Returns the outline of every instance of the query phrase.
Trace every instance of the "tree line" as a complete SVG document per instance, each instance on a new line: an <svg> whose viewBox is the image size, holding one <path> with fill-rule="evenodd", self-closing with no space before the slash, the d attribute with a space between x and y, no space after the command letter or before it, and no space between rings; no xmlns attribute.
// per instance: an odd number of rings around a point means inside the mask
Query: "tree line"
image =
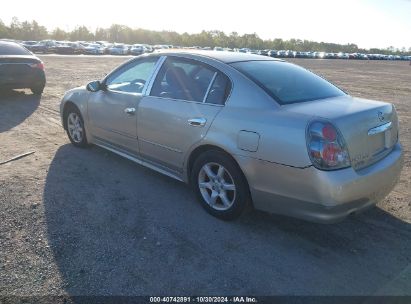
<svg viewBox="0 0 411 304"><path fill-rule="evenodd" d="M386 54L397 54L406 55L411 54L411 47L399 49L392 46L383 49L373 48L368 50L359 48L356 44L350 43L346 44L342 44L296 39L284 40L280 38L264 40L259 37L256 33L239 35L236 31L228 34L218 30L208 31L203 31L199 33L190 34L186 32L181 34L173 31L154 31L140 28L134 29L124 25L114 24L107 28L98 28L94 31L89 30L86 26L78 26L74 29L70 31L66 31L58 27L49 32L46 27L41 25L36 21L20 21L15 16L8 26L0 18L0 38L20 40L42 40L46 39L80 41L105 41L132 44L137 43L154 45L159 44L164 44L178 46L220 47L237 48L264 49L305 51L332 52L345 52L349 53L360 52L364 52Z"/></svg>

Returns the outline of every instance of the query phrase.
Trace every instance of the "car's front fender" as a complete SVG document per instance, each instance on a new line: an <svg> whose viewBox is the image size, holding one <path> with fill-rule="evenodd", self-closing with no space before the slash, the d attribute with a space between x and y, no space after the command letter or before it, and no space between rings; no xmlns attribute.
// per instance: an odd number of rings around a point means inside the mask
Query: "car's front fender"
<svg viewBox="0 0 411 304"><path fill-rule="evenodd" d="M88 122L87 103L89 96L90 92L85 89L87 88L83 87L79 87L68 91L65 94L60 104L60 115L62 123L62 125L65 129L64 118L64 112L68 104L72 104L76 106L79 110L83 118L86 129L87 129Z"/></svg>

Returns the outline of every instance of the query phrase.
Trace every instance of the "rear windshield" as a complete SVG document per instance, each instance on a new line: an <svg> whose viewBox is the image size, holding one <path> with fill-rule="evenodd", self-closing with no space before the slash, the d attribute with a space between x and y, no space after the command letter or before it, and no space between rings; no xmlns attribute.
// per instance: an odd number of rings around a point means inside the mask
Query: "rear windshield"
<svg viewBox="0 0 411 304"><path fill-rule="evenodd" d="M279 61L247 61L232 63L231 65L256 83L278 102L283 105L288 104L308 101L345 95L344 92L319 76L301 67L290 63Z"/></svg>
<svg viewBox="0 0 411 304"><path fill-rule="evenodd" d="M0 41L0 56L3 55L31 55L31 54L28 50L21 46L17 44L11 43L1 43Z"/></svg>

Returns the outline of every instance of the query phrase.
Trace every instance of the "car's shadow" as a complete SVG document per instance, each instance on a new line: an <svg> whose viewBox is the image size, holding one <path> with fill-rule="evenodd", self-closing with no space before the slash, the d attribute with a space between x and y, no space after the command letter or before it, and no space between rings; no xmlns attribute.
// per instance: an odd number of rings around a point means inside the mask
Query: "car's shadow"
<svg viewBox="0 0 411 304"><path fill-rule="evenodd" d="M28 94L24 91L6 90L0 90L0 133L4 132L20 124L34 112L38 107L40 103L41 96L38 95Z"/></svg>
<svg viewBox="0 0 411 304"><path fill-rule="evenodd" d="M364 295L390 293L394 294L411 293L409 276L411 261L411 225L377 208L335 225L321 225L284 217L254 212L234 222L223 222L208 215L196 201L188 188L183 184L144 168L96 147L89 149L78 149L66 144L57 151L49 169L44 192L44 201L49 243L62 277L68 295L191 295L195 294L208 295L242 294L255 295L289 294L308 295Z"/></svg>

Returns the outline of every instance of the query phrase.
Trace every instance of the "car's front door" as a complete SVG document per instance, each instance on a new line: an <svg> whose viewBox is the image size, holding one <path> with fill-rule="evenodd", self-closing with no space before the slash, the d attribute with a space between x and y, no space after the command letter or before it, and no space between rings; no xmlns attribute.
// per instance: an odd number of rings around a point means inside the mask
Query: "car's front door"
<svg viewBox="0 0 411 304"><path fill-rule="evenodd" d="M105 89L92 94L88 102L88 117L93 136L96 142L113 146L113 148L120 149L126 152L137 155L139 151L137 137L137 109L143 95L143 90L152 75L159 57L148 57L133 61L117 70L107 77L104 83Z"/></svg>
<svg viewBox="0 0 411 304"><path fill-rule="evenodd" d="M178 173L182 171L185 153L196 143L203 139L215 117L222 108L229 88L229 81L227 77L215 69L200 62L176 57L168 57L162 66L154 82L149 96L145 96L139 104L138 119L138 133L141 156L147 161L154 162Z"/></svg>

